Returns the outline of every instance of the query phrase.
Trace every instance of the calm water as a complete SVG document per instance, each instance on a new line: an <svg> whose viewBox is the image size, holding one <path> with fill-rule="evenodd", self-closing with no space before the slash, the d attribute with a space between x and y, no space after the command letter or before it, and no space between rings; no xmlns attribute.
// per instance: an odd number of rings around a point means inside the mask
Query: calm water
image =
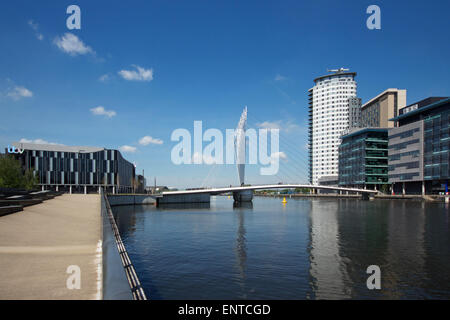
<svg viewBox="0 0 450 320"><path fill-rule="evenodd" d="M281 205L281 199L255 198L252 205L233 207L233 201L225 197L212 197L211 205L201 208L181 206L174 208L156 208L152 206L136 206L114 207L114 211L122 237L146 293L152 299L343 299L347 298L370 299L395 299L450 298L450 226L448 205L441 203L427 203L415 201L363 201L351 199L289 199L286 205ZM366 268L370 265L378 265L381 270L381 290L368 290L366 286Z"/></svg>

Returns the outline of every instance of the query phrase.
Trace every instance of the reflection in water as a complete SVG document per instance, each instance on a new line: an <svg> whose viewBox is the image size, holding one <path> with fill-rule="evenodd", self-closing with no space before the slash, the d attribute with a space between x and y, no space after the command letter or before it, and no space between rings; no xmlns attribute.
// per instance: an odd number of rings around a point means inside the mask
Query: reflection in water
<svg viewBox="0 0 450 320"><path fill-rule="evenodd" d="M247 209L253 209L253 202L249 201L250 202L240 202L234 201L233 204L233 208L238 209L238 208Z"/></svg>
<svg viewBox="0 0 450 320"><path fill-rule="evenodd" d="M388 249L386 252L386 265L380 266L384 271L383 283L385 290L385 295L389 298L398 299L407 298L410 292L397 290L403 281L412 282L416 282L417 287L422 287L423 273L425 254L424 242L425 212L423 206L424 202L415 202L406 206L406 203L402 203L402 205L397 211L395 215L390 215L388 219ZM419 298L425 298L422 291L414 294L416 295L420 294ZM402 276L399 272L403 273L402 270L408 270L408 272Z"/></svg>
<svg viewBox="0 0 450 320"><path fill-rule="evenodd" d="M253 202L239 202L233 201L233 210L237 213L238 221L238 225L236 237L235 252L237 262L237 266L239 271L239 276L240 280L239 283L241 287L241 291L246 292L245 285L246 281L246 264L247 256L246 249L247 251L246 244L245 212L253 209ZM248 298L245 292L242 298Z"/></svg>
<svg viewBox="0 0 450 320"><path fill-rule="evenodd" d="M237 230L235 250L237 264L239 271L241 289L244 293L245 291L246 264L247 256L246 249L247 251L246 244L246 236L245 238L246 233L244 215L246 214L241 210L237 210L238 221L239 221Z"/></svg>
<svg viewBox="0 0 450 320"><path fill-rule="evenodd" d="M158 205L158 209L205 209L209 209L210 207L210 203L206 202L202 203L174 203L160 204Z"/></svg>
<svg viewBox="0 0 450 320"><path fill-rule="evenodd" d="M428 203L416 201L386 200L364 201L352 199L290 199L286 205L281 205L279 199L263 198L256 197L252 203L232 204L232 200L217 196L209 208L196 208L182 205L170 206L170 210L146 206L113 207L113 210L124 242L148 296L153 299L339 299L343 298L364 299L395 299L450 298L450 227L448 206L443 203ZM381 270L381 290L368 290L366 284L368 276L366 270L369 265L378 265Z"/></svg>
<svg viewBox="0 0 450 320"><path fill-rule="evenodd" d="M345 260L340 254L339 241L340 243L339 227L337 217L339 205L337 201L331 201L313 200L311 203L311 222L310 231L311 235L310 266L310 273L312 277L313 289L315 298L320 299L338 299L349 298L351 295L351 288L346 285L349 281L345 264Z"/></svg>

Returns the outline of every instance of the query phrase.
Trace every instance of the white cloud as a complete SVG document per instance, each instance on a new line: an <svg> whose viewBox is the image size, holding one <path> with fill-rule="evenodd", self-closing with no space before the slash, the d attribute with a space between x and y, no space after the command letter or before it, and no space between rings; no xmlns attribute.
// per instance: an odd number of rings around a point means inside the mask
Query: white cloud
<svg viewBox="0 0 450 320"><path fill-rule="evenodd" d="M132 146L126 145L122 145L124 146L119 147L119 150L122 152L133 153L137 151L137 148Z"/></svg>
<svg viewBox="0 0 450 320"><path fill-rule="evenodd" d="M153 69L146 69L139 66L133 66L138 70L122 70L118 72L119 75L126 80L131 81L152 81L153 79Z"/></svg>
<svg viewBox="0 0 450 320"><path fill-rule="evenodd" d="M116 115L116 112L113 110L106 110L103 106L100 106L90 109L91 113L95 115L103 115L109 118L110 118Z"/></svg>
<svg viewBox="0 0 450 320"><path fill-rule="evenodd" d="M287 161L287 156L284 152L280 151L282 152L276 152L271 154L271 158L272 160L277 159L281 159Z"/></svg>
<svg viewBox="0 0 450 320"><path fill-rule="evenodd" d="M161 139L154 138L150 136L144 136L139 140L139 144L146 146L147 145L152 144L156 144L160 145L164 143L163 142Z"/></svg>
<svg viewBox="0 0 450 320"><path fill-rule="evenodd" d="M265 121L261 123L257 123L256 125L260 128L265 129L280 129L281 127L281 120L277 120L279 121Z"/></svg>
<svg viewBox="0 0 450 320"><path fill-rule="evenodd" d="M99 81L104 82L108 81L110 78L109 74L105 74L99 77Z"/></svg>
<svg viewBox="0 0 450 320"><path fill-rule="evenodd" d="M15 87L8 92L7 91L7 96L12 98L14 100L18 100L22 98L29 98L33 96L33 92L28 89L22 86L15 86Z"/></svg>
<svg viewBox="0 0 450 320"><path fill-rule="evenodd" d="M35 34L38 40L43 40L44 37L42 33L39 32L39 25L32 20L30 20L29 19L28 24L35 32Z"/></svg>
<svg viewBox="0 0 450 320"><path fill-rule="evenodd" d="M266 121L259 123L256 124L257 127L264 129L272 130L273 129L279 129L280 131L289 132L300 129L299 125L290 120L285 121L279 120L275 121Z"/></svg>
<svg viewBox="0 0 450 320"><path fill-rule="evenodd" d="M84 44L82 40L75 35L70 33L65 33L65 35L61 37L55 37L54 42L60 50L73 56L80 55L89 54L95 54L95 51L92 50L92 48Z"/></svg>
<svg viewBox="0 0 450 320"><path fill-rule="evenodd" d="M198 152L194 152L194 153L192 156L192 163L195 164L204 164L211 165L216 163L216 159L214 157L210 156L205 156Z"/></svg>
<svg viewBox="0 0 450 320"><path fill-rule="evenodd" d="M282 81L287 79L286 77L279 74L277 74L274 79L276 81Z"/></svg>
<svg viewBox="0 0 450 320"><path fill-rule="evenodd" d="M62 144L51 142L45 141L47 140L39 139L40 138L32 140L24 138L23 138L19 140L20 143L24 143L41 144L59 145L63 145Z"/></svg>

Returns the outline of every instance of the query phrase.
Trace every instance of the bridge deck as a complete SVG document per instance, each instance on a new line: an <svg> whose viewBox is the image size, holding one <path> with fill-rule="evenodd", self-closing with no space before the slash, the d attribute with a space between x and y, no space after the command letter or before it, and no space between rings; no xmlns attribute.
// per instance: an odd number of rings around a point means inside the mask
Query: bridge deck
<svg viewBox="0 0 450 320"><path fill-rule="evenodd" d="M175 191L163 192L162 195L172 195L193 194L208 193L213 195L231 192L250 190L278 189L292 189L299 188L314 189L331 190L349 192L358 192L362 193L375 194L379 191L372 190L353 188L348 188L318 185L287 184L277 184L275 185L261 185L238 187L233 187L213 188L207 189L187 190Z"/></svg>

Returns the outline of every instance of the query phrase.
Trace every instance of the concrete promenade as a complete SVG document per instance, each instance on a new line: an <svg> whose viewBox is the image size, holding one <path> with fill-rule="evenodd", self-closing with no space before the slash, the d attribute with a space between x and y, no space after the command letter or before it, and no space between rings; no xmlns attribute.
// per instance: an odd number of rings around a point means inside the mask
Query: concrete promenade
<svg viewBox="0 0 450 320"><path fill-rule="evenodd" d="M27 207L21 212L0 217L0 299L102 299L102 249L101 242L102 236L100 206L100 195L66 194L33 206ZM77 265L81 271L81 289L68 289L66 283L71 274L67 274L67 268L72 265Z"/></svg>

